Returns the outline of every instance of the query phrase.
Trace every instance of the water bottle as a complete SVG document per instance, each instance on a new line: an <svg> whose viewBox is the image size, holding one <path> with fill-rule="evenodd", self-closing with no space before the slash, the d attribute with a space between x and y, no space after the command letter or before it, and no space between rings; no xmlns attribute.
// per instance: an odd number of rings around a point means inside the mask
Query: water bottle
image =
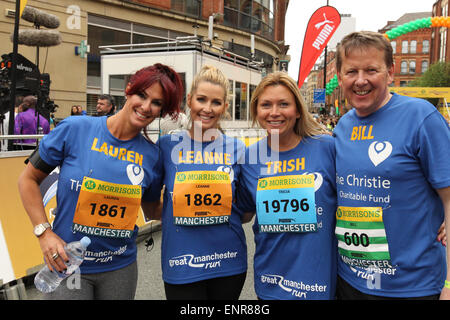
<svg viewBox="0 0 450 320"><path fill-rule="evenodd" d="M86 250L91 241L88 237L84 237L79 241L75 241L67 244L64 248L67 255L69 259L69 263L65 263L67 267L67 270L60 272L54 271L50 271L47 265L39 271L34 280L34 284L38 290L44 293L49 293L54 291L59 285L63 279L69 276L76 271L83 261L85 256Z"/></svg>

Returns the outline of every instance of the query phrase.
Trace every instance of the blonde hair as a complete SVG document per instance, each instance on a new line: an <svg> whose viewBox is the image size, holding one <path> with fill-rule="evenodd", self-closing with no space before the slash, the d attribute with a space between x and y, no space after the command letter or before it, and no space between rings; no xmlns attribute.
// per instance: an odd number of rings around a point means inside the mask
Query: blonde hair
<svg viewBox="0 0 450 320"><path fill-rule="evenodd" d="M299 119L297 119L294 128L294 133L301 137L310 137L322 134L327 134L327 132L321 125L317 123L313 117L308 111L296 83L287 73L280 71L271 73L264 78L257 86L252 95L250 103L250 115L252 120L252 124L255 125L256 121L258 100L261 95L268 86L276 86L281 85L288 89L293 94L295 101L297 110L300 115Z"/></svg>
<svg viewBox="0 0 450 320"><path fill-rule="evenodd" d="M195 76L192 82L189 94L191 98L198 88L201 82L205 81L221 87L224 91L224 105L227 106L228 102L229 82L225 75L217 68L213 66L208 65L204 65L201 69ZM191 127L192 123L192 119L189 111L188 119L189 117L189 122L188 127ZM225 118L226 108L223 114L222 113L221 119ZM187 105L190 109L190 101L187 101ZM221 132L222 130L219 122L218 127Z"/></svg>
<svg viewBox="0 0 450 320"><path fill-rule="evenodd" d="M208 65L204 65L201 69L195 76L192 83L190 91L190 95L193 95L198 88L199 84L204 81L210 82L210 83L221 86L224 91L224 102L227 103L228 99L229 86L229 82L225 75L217 68L213 66Z"/></svg>

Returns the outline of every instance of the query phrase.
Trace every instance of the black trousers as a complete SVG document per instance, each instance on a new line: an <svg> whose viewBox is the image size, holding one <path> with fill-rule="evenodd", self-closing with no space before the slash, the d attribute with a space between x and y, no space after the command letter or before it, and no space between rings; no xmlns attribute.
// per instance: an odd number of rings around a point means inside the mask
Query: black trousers
<svg viewBox="0 0 450 320"><path fill-rule="evenodd" d="M215 278L184 284L171 284L164 282L166 296L167 300L238 300L242 290L246 277L246 272L241 274L231 276Z"/></svg>
<svg viewBox="0 0 450 320"><path fill-rule="evenodd" d="M439 300L440 294L429 296L420 297L404 298L400 298L380 296L372 295L363 293L353 287L340 277L338 275L337 284L337 288L336 292L337 300Z"/></svg>

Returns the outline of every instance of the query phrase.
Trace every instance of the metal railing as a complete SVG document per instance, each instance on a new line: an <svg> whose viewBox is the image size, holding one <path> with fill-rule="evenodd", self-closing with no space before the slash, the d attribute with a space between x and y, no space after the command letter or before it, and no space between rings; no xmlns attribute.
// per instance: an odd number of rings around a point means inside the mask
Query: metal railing
<svg viewBox="0 0 450 320"><path fill-rule="evenodd" d="M28 135L0 135L0 141L3 140L20 139L41 139L46 135L42 134L32 134Z"/></svg>
<svg viewBox="0 0 450 320"><path fill-rule="evenodd" d="M204 40L197 36L186 36L184 37L178 37L174 40L159 42L143 43L129 44L109 45L99 46L100 50L104 49L105 50L100 52L103 54L127 52L139 49L157 49L174 50L184 48L180 45L191 45L203 51L208 51L208 53L216 53L220 59L223 59L234 62L232 63L243 65L260 70L264 67L264 61L257 61L237 54L220 47L218 47L212 44L211 40ZM212 48L216 52L210 52Z"/></svg>

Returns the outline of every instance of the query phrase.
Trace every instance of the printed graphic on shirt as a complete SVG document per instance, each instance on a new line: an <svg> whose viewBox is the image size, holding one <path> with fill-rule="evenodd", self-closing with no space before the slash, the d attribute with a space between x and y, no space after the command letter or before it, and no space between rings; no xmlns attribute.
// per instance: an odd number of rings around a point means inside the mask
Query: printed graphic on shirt
<svg viewBox="0 0 450 320"><path fill-rule="evenodd" d="M373 134L372 136L373 125L369 125L371 126L357 126L353 127L350 139L353 141L360 140L370 140L374 138Z"/></svg>
<svg viewBox="0 0 450 320"><path fill-rule="evenodd" d="M142 167L134 164L129 164L126 169L127 175L130 181L133 185L141 185L144 178L144 171Z"/></svg>
<svg viewBox="0 0 450 320"><path fill-rule="evenodd" d="M97 252L88 250L86 251L86 255L84 259L86 261L91 261L95 263L107 263L112 262L115 257L119 257L123 255L127 250L127 245L125 245L120 247L115 250L107 250L99 251Z"/></svg>
<svg viewBox="0 0 450 320"><path fill-rule="evenodd" d="M376 166L388 158L392 152L392 146L390 142L386 141L382 142L375 141L370 144L368 151L368 155L374 166Z"/></svg>
<svg viewBox="0 0 450 320"><path fill-rule="evenodd" d="M135 163L142 167L143 159L143 155L135 151L124 148L120 148L112 145L110 145L106 142L99 142L99 138L94 138L91 146L91 150L98 152L103 153L107 156L119 159L120 160Z"/></svg>
<svg viewBox="0 0 450 320"><path fill-rule="evenodd" d="M325 293L327 289L327 285L321 285L317 283L312 284L308 284L301 281L290 280L281 275L271 274L265 274L260 277L260 282L269 286L277 286L283 290L290 293L294 297L301 299L308 299L308 293Z"/></svg>
<svg viewBox="0 0 450 320"><path fill-rule="evenodd" d="M200 151L191 150L185 151L181 150L178 154L178 159L177 163L180 164L219 164L232 165L232 161L231 154L226 152L204 151L206 150Z"/></svg>
<svg viewBox="0 0 450 320"><path fill-rule="evenodd" d="M184 267L203 269L210 269L219 268L229 259L235 259L239 253L236 251L227 251L220 253L215 252L211 254L205 255L201 255L197 256L193 254L185 254L178 256L170 258L168 262L169 262L169 268Z"/></svg>

